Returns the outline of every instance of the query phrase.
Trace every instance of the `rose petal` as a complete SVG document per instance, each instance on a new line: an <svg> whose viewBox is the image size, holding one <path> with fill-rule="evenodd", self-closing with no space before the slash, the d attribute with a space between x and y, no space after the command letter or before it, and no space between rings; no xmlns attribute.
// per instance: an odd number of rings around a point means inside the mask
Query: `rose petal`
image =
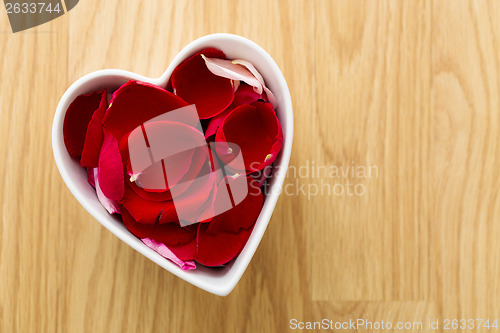
<svg viewBox="0 0 500 333"><path fill-rule="evenodd" d="M230 60L214 58L209 58L203 55L202 55L208 69L215 75L237 81L238 80L246 82L249 85L259 94L265 93L271 104L276 107L277 105L276 99L273 93L268 89L262 76L253 65L253 64L245 60Z"/></svg>
<svg viewBox="0 0 500 333"><path fill-rule="evenodd" d="M107 92L105 89L101 94L101 100L98 109L94 112L90 121L87 128L84 145L81 156L80 164L82 167L95 168L98 166L99 153L103 143L104 137L102 126L102 121L106 112L108 106L107 101Z"/></svg>
<svg viewBox="0 0 500 333"><path fill-rule="evenodd" d="M171 200L163 201L150 201L143 198L138 195L128 186L128 181L125 187L125 194L121 202L138 223L148 224L176 222L180 219L191 221L201 214L201 210L206 208L202 205L207 202L212 194L215 186L215 178L211 173L205 177L199 178L186 190L180 195Z"/></svg>
<svg viewBox="0 0 500 333"><path fill-rule="evenodd" d="M266 180L271 176L272 170L272 165L267 165L266 167L259 171L251 175L257 182L259 187L262 187Z"/></svg>
<svg viewBox="0 0 500 333"><path fill-rule="evenodd" d="M188 171L179 182L176 186L174 193L174 195L178 195L182 194L185 190L189 188L195 178L200 172L201 170L208 161L208 159L205 147L200 147L197 152L194 153L192 161ZM164 201L172 199L172 192L168 190L163 192L155 192L147 191L141 187L136 184L136 182L128 182L130 188L137 194L143 198L147 200L158 201Z"/></svg>
<svg viewBox="0 0 500 333"><path fill-rule="evenodd" d="M96 187L95 183L95 179L94 175L95 171L97 168L87 168L87 178L88 182L91 186L95 188Z"/></svg>
<svg viewBox="0 0 500 333"><path fill-rule="evenodd" d="M184 107L189 105L184 100L160 87L147 83L135 81L129 81L123 85L114 93L109 107L103 120L103 126L105 130L113 135L119 142L123 136L133 130L139 125L144 123L151 119L170 111Z"/></svg>
<svg viewBox="0 0 500 333"><path fill-rule="evenodd" d="M81 95L75 98L75 100L71 103L66 112L63 127L63 136L65 145L71 157L77 157L81 156L84 145L87 128L90 121L95 110L99 108L103 92L94 92L87 95Z"/></svg>
<svg viewBox="0 0 500 333"><path fill-rule="evenodd" d="M123 198L120 202L133 217L136 222L143 224L154 224L159 222L160 218L167 222L174 222L178 220L174 204L172 200L162 201L153 201L147 200L136 194L130 187L127 180L125 187L125 193Z"/></svg>
<svg viewBox="0 0 500 333"><path fill-rule="evenodd" d="M118 202L118 201L110 199L103 194L100 184L98 180L98 169L96 168L92 170L94 170L94 176L95 186L96 192L98 199L104 208L111 214L117 213L120 214L121 212L121 208Z"/></svg>
<svg viewBox="0 0 500 333"><path fill-rule="evenodd" d="M242 201L232 208L214 217L210 223L206 231L209 234L216 235L222 232L238 233L241 228L248 229L252 227L257 219L261 211L263 203L263 195L256 181L249 177L246 179L248 186L248 192ZM219 184L215 201L216 211L219 206L225 206L225 196L219 194L225 192L227 186L230 190L236 179L232 177L225 177L225 179Z"/></svg>
<svg viewBox="0 0 500 333"><path fill-rule="evenodd" d="M205 119L210 118L220 113L230 105L234 97L233 85L230 80L225 78L214 75L207 67L201 55L209 57L225 58L224 53L218 50L209 48L197 53L188 59L182 62L173 72L171 78L171 82L174 93L179 96L190 104L195 104L199 115L200 119Z"/></svg>
<svg viewBox="0 0 500 333"><path fill-rule="evenodd" d="M195 151L200 147L207 146L203 133L191 126L182 123L170 121L156 121L139 126L126 136L126 143L120 142L122 156L128 157L127 168L127 172L135 179L142 178L141 184L146 191L164 191L178 183L181 179L188 171Z"/></svg>
<svg viewBox="0 0 500 333"><path fill-rule="evenodd" d="M159 225L146 225L136 222L131 215L126 209L122 209L122 219L125 226L131 233L141 239L148 238L165 245L181 260L189 260L194 259L197 251L196 241L197 231L197 226L182 227L174 223L170 223Z"/></svg>
<svg viewBox="0 0 500 333"><path fill-rule="evenodd" d="M140 240L145 244L152 249L157 252L164 257L170 260L176 264L184 270L196 269L196 265L194 261L190 260L185 261L176 256L174 252L169 249L165 244L157 242L153 239L149 238L144 238Z"/></svg>
<svg viewBox="0 0 500 333"><path fill-rule="evenodd" d="M105 133L103 145L100 154L98 166L98 180L103 193L109 199L117 201L121 200L124 194L124 177L123 164L119 149L118 142L112 135Z"/></svg>
<svg viewBox="0 0 500 333"><path fill-rule="evenodd" d="M209 58L202 54L201 55L208 69L215 75L226 78L232 80L242 81L255 88L258 93L262 95L262 85L259 80L255 77L251 71L244 66L233 63L231 60L215 58Z"/></svg>
<svg viewBox="0 0 500 333"><path fill-rule="evenodd" d="M258 93L250 86L246 84L241 84L235 94L234 100L230 106L225 110L221 113L210 119L207 129L205 132L205 137L207 138L215 134L219 126L223 123L224 119L228 116L233 109L241 105L246 104L251 104L255 102L264 97L264 96Z"/></svg>
<svg viewBox="0 0 500 333"><path fill-rule="evenodd" d="M197 238L198 242L198 252L195 258L196 261L206 266L219 266L225 264L237 256L247 242L253 228L249 229L241 229L237 234L226 232L224 232L214 235L205 232L209 225L200 223L199 225Z"/></svg>
<svg viewBox="0 0 500 333"><path fill-rule="evenodd" d="M268 89L262 76L258 71L253 65L253 64L245 60L233 60L232 63L244 66L255 76L262 86L264 91L266 94L268 98L270 103L275 107L277 107L277 103L276 99L274 95L271 91L272 90Z"/></svg>
<svg viewBox="0 0 500 333"><path fill-rule="evenodd" d="M236 108L228 115L217 131L215 139L217 143L231 143L240 148L244 160L245 168L248 173L260 170L269 165L275 160L281 148L283 137L281 126L277 117L271 104L262 102L257 102L250 105L243 105ZM231 162L238 152L233 152L231 149L223 150L224 144L217 145L217 153L220 159L227 165L231 166Z"/></svg>

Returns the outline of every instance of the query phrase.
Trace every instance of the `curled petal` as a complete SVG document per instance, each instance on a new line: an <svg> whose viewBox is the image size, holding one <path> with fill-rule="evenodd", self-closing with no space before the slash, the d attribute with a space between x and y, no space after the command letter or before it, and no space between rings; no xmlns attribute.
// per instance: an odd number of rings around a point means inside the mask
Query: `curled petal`
<svg viewBox="0 0 500 333"><path fill-rule="evenodd" d="M253 64L245 60L230 60L215 58L209 58L203 55L202 55L208 69L215 75L233 80L239 80L244 82L253 87L256 92L260 95L264 92L272 105L277 107L276 99L273 93L266 86L263 77L253 65Z"/></svg>
<svg viewBox="0 0 500 333"><path fill-rule="evenodd" d="M233 60L232 62L235 64L241 65L245 67L255 76L262 86L264 91L266 94L268 98L270 103L275 107L277 107L277 103L276 99L274 95L271 91L272 90L268 89L262 76L258 71L253 65L253 64L248 61L244 60Z"/></svg>
<svg viewBox="0 0 500 333"><path fill-rule="evenodd" d="M63 134L65 146L71 157L77 157L81 156L84 145L88 125L94 113L99 107L104 92L94 92L87 95L80 95L71 103L66 112L63 127Z"/></svg>
<svg viewBox="0 0 500 333"><path fill-rule="evenodd" d="M202 53L201 56L205 62L208 69L214 74L218 76L227 78L231 80L242 81L246 83L251 86L255 87L257 92L260 94L263 92L262 85L259 81L253 74L250 70L245 67L232 62L231 60L215 58L208 58Z"/></svg>
<svg viewBox="0 0 500 333"><path fill-rule="evenodd" d="M174 93L190 104L195 104L200 118L205 119L210 118L220 113L230 105L234 97L233 85L230 80L213 74L207 67L201 55L209 57L225 58L224 53L218 50L209 48L197 53L177 66L173 72L171 78L171 82Z"/></svg>
<svg viewBox="0 0 500 333"><path fill-rule="evenodd" d="M102 125L102 121L106 112L108 106L107 99L107 92L105 89L101 94L101 100L98 108L93 114L91 119L88 125L86 132L85 140L82 152L81 157L80 163L82 167L95 168L98 166L98 161L101 147L103 143L104 137Z"/></svg>
<svg viewBox="0 0 500 333"><path fill-rule="evenodd" d="M220 159L227 165L231 166L231 162L239 152L224 149L224 143L227 145L231 143L240 148L247 174L260 170L269 165L275 160L282 146L283 135L280 123L271 104L258 101L250 105L243 105L236 108L228 115L221 126L217 130L215 139L217 143L222 143L217 148L217 153Z"/></svg>

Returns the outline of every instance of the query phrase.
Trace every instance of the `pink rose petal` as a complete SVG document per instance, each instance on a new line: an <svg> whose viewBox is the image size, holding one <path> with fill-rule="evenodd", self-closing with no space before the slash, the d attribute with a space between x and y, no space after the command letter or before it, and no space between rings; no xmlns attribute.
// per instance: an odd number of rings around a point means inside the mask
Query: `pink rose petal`
<svg viewBox="0 0 500 333"><path fill-rule="evenodd" d="M109 133L105 133L103 145L99 156L98 175L98 181L101 187L103 194L109 199L117 201L121 200L124 194L124 177L123 164L117 140ZM97 184L97 177L96 182Z"/></svg>
<svg viewBox="0 0 500 333"><path fill-rule="evenodd" d="M94 168L93 171L93 178L95 183L94 183L98 199L104 208L111 214L112 214L116 213L121 214L121 209L119 204L118 201L107 198L103 193L99 183L98 176L98 168Z"/></svg>
<svg viewBox="0 0 500 333"><path fill-rule="evenodd" d="M262 86L259 80L246 67L235 64L230 60L215 58L208 58L202 54L201 56L204 60L206 64L208 69L215 75L226 78L236 81L243 81L248 84L258 89L259 94L262 93Z"/></svg>
<svg viewBox="0 0 500 333"><path fill-rule="evenodd" d="M170 260L176 264L184 270L196 269L196 265L194 261L190 260L184 261L178 258L165 244L157 242L150 238L144 238L140 240L145 244L152 249L157 252L164 257Z"/></svg>
<svg viewBox="0 0 500 333"><path fill-rule="evenodd" d="M260 94L264 91L268 98L270 103L275 107L277 106L275 95L266 87L263 77L251 63L245 60L230 60L215 58L207 58L202 54L203 59L204 59L208 69L215 75L233 80L240 80L252 86L256 92Z"/></svg>
<svg viewBox="0 0 500 333"><path fill-rule="evenodd" d="M255 76L262 86L264 91L266 94L268 98L270 103L275 107L277 107L277 103L276 99L274 95L271 91L272 90L268 89L263 78L256 68L253 65L253 64L245 60L234 60L232 61L234 64L238 64L244 66Z"/></svg>

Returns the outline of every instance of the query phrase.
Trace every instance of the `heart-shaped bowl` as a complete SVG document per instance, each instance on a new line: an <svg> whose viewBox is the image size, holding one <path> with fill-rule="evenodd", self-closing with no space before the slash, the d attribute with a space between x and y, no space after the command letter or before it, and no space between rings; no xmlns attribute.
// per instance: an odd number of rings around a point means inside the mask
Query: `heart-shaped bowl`
<svg viewBox="0 0 500 333"><path fill-rule="evenodd" d="M153 79L122 70L111 69L101 70L85 75L70 86L61 98L54 116L52 135L52 142L54 157L62 178L71 192L84 208L106 228L127 244L160 266L186 281L213 294L224 296L230 293L237 284L253 256L262 238L273 212L283 184L291 153L293 130L293 115L291 97L284 77L276 63L268 53L254 42L237 35L219 33L205 36L190 43L179 52L161 77ZM119 216L109 214L100 203L93 187L88 184L86 171L76 160L71 158L65 147L63 137L63 123L66 111L71 103L77 96L106 88L110 91L115 90L121 85L129 80L142 81L165 87L174 69L184 60L195 53L207 47L221 49L229 59L243 59L251 62L263 76L266 84L275 95L277 102L276 112L283 129L283 148L274 163L274 169L267 188L265 201L252 233L240 254L223 268L210 268L199 265L197 269L185 271L147 246L125 228Z"/></svg>

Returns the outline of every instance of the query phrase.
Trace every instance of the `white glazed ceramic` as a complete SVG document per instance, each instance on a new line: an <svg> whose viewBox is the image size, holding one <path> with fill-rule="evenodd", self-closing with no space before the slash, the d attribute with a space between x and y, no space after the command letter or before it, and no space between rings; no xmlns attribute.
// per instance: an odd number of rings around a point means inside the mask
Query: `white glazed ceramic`
<svg viewBox="0 0 500 333"><path fill-rule="evenodd" d="M122 70L110 69L97 71L84 76L71 85L61 98L54 117L52 133L52 141L54 157L60 173L68 188L84 208L105 227L127 244L163 268L190 283L213 294L224 296L230 293L237 284L253 256L262 238L270 219L281 190L290 158L293 132L293 117L291 97L285 80L279 68L270 55L254 42L239 36L221 33L204 36L192 42L181 50L173 60L161 77L153 79ZM113 91L128 80L139 80L165 87L175 67L188 57L206 47L212 47L222 50L229 59L242 59L250 61L257 68L264 78L267 85L275 95L278 104L277 113L283 128L284 137L282 149L274 164L280 172L274 172L270 182L266 199L253 231L246 245L237 258L224 268L213 269L199 265L196 270L184 271L176 265L149 248L124 227L119 216L109 214L98 201L95 190L88 184L86 171L68 154L63 141L63 122L66 110L70 104L77 96L106 88Z"/></svg>

